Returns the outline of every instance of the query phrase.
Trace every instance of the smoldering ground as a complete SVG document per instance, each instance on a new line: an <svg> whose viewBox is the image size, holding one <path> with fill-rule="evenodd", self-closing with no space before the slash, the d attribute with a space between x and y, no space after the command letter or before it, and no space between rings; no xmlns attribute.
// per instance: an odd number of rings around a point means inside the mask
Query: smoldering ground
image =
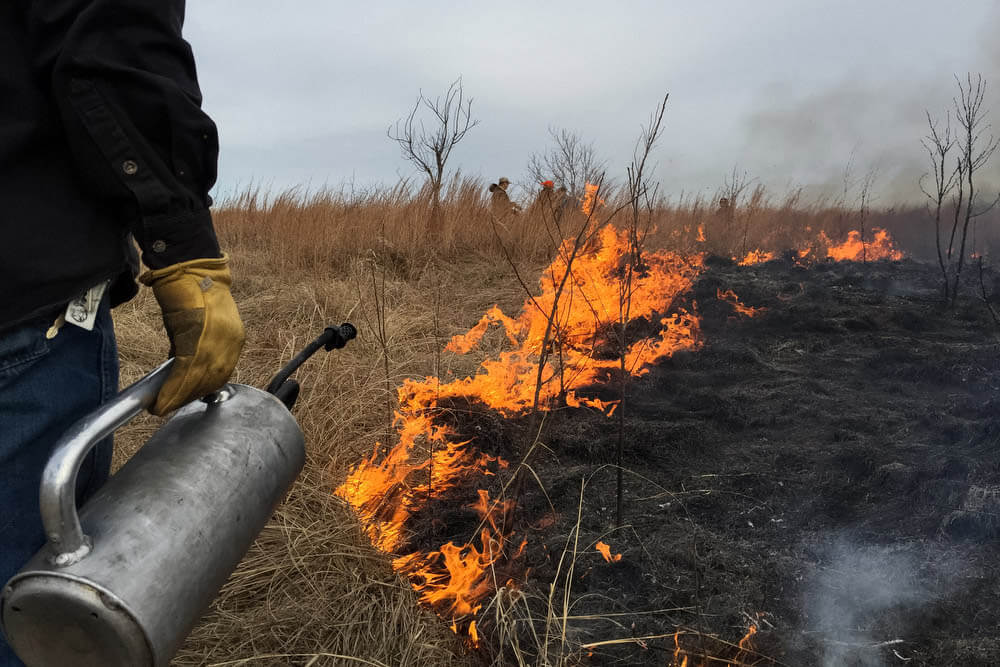
<svg viewBox="0 0 1000 667"><path fill-rule="evenodd" d="M846 665L877 667L911 659L905 656L905 640L885 634L889 616L894 619L891 624L897 632L906 626L906 618L944 596L961 570L961 564L942 558L943 554L929 544L916 542L885 545L866 543L848 532L820 536L820 542L803 550L816 558L812 571L805 575L802 611L807 629L803 631L803 640L816 645L824 667L842 667Z"/></svg>

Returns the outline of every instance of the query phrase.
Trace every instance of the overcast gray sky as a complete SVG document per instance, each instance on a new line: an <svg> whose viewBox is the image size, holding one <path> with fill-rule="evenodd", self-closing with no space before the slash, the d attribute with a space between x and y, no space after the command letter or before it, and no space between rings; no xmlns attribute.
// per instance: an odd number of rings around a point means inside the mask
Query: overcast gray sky
<svg viewBox="0 0 1000 667"><path fill-rule="evenodd" d="M793 185L838 184L853 152L858 175L877 165L881 203L915 197L915 183L925 165L919 139L925 132L924 108L943 115L956 91L953 73L982 72L988 79L991 115L1000 129L1000 12L996 0L931 1L823 0L565 2L380 2L368 4L311 0L193 0L188 3L186 35L195 50L206 108L219 125L222 147L218 193L225 194L252 181L269 187L390 184L415 172L385 135L387 126L408 112L420 90L437 96L460 74L480 124L454 152L450 166L492 181L503 175L530 189L525 167L530 154L547 148L547 127L568 128L594 143L615 178L623 175L640 128L664 92L670 92L664 137L656 153L657 175L667 193L712 192L735 165L779 192ZM990 176L1000 184L999 157Z"/></svg>

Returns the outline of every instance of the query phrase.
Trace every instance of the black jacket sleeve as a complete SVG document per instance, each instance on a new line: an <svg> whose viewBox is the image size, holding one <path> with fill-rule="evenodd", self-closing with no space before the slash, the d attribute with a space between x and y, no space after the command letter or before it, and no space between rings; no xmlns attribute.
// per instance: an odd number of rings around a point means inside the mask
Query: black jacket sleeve
<svg viewBox="0 0 1000 667"><path fill-rule="evenodd" d="M143 260L150 268L161 268L177 262L220 255L209 209L209 190L215 181L219 139L213 121L201 110L201 96L190 46L182 37L185 0L20 0L37 77L50 88L82 179L98 198L114 202L143 252Z"/></svg>

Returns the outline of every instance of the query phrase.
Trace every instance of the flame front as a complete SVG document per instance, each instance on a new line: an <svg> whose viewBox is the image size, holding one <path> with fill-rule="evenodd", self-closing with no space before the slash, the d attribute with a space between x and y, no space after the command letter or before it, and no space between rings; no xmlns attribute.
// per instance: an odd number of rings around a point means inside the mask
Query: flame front
<svg viewBox="0 0 1000 667"><path fill-rule="evenodd" d="M739 261L739 265L746 266L767 262L775 259L776 255L772 252L768 252L758 249L749 252L743 259Z"/></svg>
<svg viewBox="0 0 1000 667"><path fill-rule="evenodd" d="M494 305L468 333L452 338L445 350L463 354L475 348L492 325L500 326L511 348L482 363L478 374L438 387L432 378L404 383L418 393L417 386L423 386L422 401L436 396L474 398L507 416L517 415L532 407L541 346L545 335L549 314L554 312L558 330L551 343L559 346L559 363L550 353L543 364L541 403L548 403L562 392L567 403L579 402L594 407L594 402L578 398L573 389L592 384L619 365L619 360L600 353L608 341L602 334L615 326L619 320L621 259L628 242L628 233L607 225L601 231L595 248L576 257L566 286L556 302L558 287L566 273L571 244L566 242L557 259L542 273L539 295L526 300L517 319L506 315ZM644 366L677 350L696 347L699 333L697 318L682 308L670 314L662 312L676 296L689 290L703 267L700 256L686 259L676 253L661 251L644 254L642 275L637 274L631 291L630 320L656 318L661 327L657 337L627 346L626 368L637 375L646 372Z"/></svg>
<svg viewBox="0 0 1000 667"><path fill-rule="evenodd" d="M627 372L641 376L654 361L699 345L698 317L682 307L671 308L677 297L689 291L702 268L701 257L687 258L665 251L643 253L627 290L623 263L630 260L628 234L609 225L570 263L572 244L565 241L553 263L541 275L538 294L525 300L519 315L511 318L495 305L466 333L452 338L445 350L461 354L474 350L493 327L503 331L507 349L481 362L476 374L443 384L433 377L405 380L397 391L399 407L395 417L398 441L384 453L381 444L352 471L336 493L352 506L374 546L394 556L393 568L407 577L423 601L476 644L479 632L473 621L484 600L510 577L497 572L513 572L527 542L516 537L503 519L513 511L513 501L492 499L486 489L479 488L477 501L470 504L481 524L465 543L448 542L431 549L416 546L410 522L432 501L457 486L484 485L508 467L508 461L482 452L441 418L445 407L458 402L481 405L506 417L523 416L535 406L536 379L540 377L537 408L546 411L556 406L587 407L612 415L617 403L586 396L588 386L605 382L620 369L622 351ZM648 336L622 341L619 335L626 294L630 294L627 322L646 321ZM543 349L551 314L555 324ZM588 190L592 207L596 189Z"/></svg>
<svg viewBox="0 0 1000 667"><path fill-rule="evenodd" d="M840 244L834 244L826 237L825 233L820 232L820 240L827 242L827 255L837 261L861 261L865 259L872 261L884 259L895 260L903 260L903 253L895 248L888 231L884 229L874 228L872 240L866 244L862 242L861 234L856 230L850 231L846 240Z"/></svg>
<svg viewBox="0 0 1000 667"><path fill-rule="evenodd" d="M603 199L598 197L598 191L601 189L599 184L586 183L584 195L581 205L581 210L585 216L590 217L594 213L595 205L599 207L605 203Z"/></svg>
<svg viewBox="0 0 1000 667"><path fill-rule="evenodd" d="M808 247L802 247L797 250L798 260L804 260L811 256L821 259L827 257L835 261L854 261L903 260L904 254L896 246L889 232L881 228L873 228L872 240L864 244L859 230L849 230L846 240L841 243L834 243L824 231L820 231L815 240L809 243ZM776 258L776 253L758 248L747 253L742 259L732 258L741 265L746 266L767 262Z"/></svg>
<svg viewBox="0 0 1000 667"><path fill-rule="evenodd" d="M587 395L590 386L605 384L624 368L631 375L643 375L655 361L700 345L700 325L692 303L689 310L680 304L703 268L703 254L686 257L670 251L633 252L628 231L606 225L581 249L564 240L554 261L541 273L537 294L525 300L518 315L511 317L493 305L467 333L452 337L445 350L458 354L471 353L491 330L501 331L506 349L480 363L476 374L444 383L433 377L405 380L397 390L396 441L385 447L377 443L371 456L358 463L335 493L351 505L374 546L393 556L393 568L407 577L424 602L476 645L482 630L474 619L489 595L520 577L518 561L528 545L507 520L516 509L511 499L492 498L485 487L510 467L508 461L480 450L475 440L466 439L447 417L451 405L476 406L512 418L561 406L595 409L611 416L619 405ZM478 489L478 498L464 507L474 512L480 524L458 543L454 540L432 546L424 545L415 523L422 515L433 523L443 521L428 505L453 490ZM866 252L867 259L900 258L885 230L877 230ZM860 259L860 236L854 232L838 246L819 234L835 259ZM733 291L716 293L740 314L751 318L763 311L743 305ZM601 203L596 186L587 186L582 212L589 217ZM758 250L747 254L741 265L766 261L775 255ZM595 547L609 563L620 559L604 542ZM687 663L678 643L675 659ZM740 643L746 648L755 628Z"/></svg>

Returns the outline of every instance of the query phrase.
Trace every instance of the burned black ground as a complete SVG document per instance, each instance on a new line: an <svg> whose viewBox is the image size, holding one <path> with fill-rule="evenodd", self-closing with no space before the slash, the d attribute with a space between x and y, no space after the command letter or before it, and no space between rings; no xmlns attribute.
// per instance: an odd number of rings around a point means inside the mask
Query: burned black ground
<svg viewBox="0 0 1000 667"><path fill-rule="evenodd" d="M702 347L675 355L630 384L625 410L625 526L613 531L616 471L613 466L618 423L592 410L561 409L548 416L543 438L548 449L533 465L545 492L533 480L524 492L519 512L534 520L549 513L554 522L538 521L528 537L526 589L547 594L549 582L565 583L566 563L558 569L559 555L574 556L572 533L584 483L579 539L572 582L575 616L618 614L601 620L581 619L570 624L571 641L585 643L632 637L653 638L590 649L589 664L671 664L677 627L686 652L736 656L734 646L755 621L754 654L742 653L743 664L771 664L760 655L786 665L1000 665L1000 454L1000 342L986 308L972 294L953 313L941 310L935 267L910 261L877 264L833 263L803 266L784 260L744 268L722 260L711 262L691 294L702 320ZM767 310L747 319L716 297L717 290L734 289L744 303ZM496 446L517 436L516 427L492 422L490 440ZM624 557L607 564L592 546L601 538Z"/></svg>

